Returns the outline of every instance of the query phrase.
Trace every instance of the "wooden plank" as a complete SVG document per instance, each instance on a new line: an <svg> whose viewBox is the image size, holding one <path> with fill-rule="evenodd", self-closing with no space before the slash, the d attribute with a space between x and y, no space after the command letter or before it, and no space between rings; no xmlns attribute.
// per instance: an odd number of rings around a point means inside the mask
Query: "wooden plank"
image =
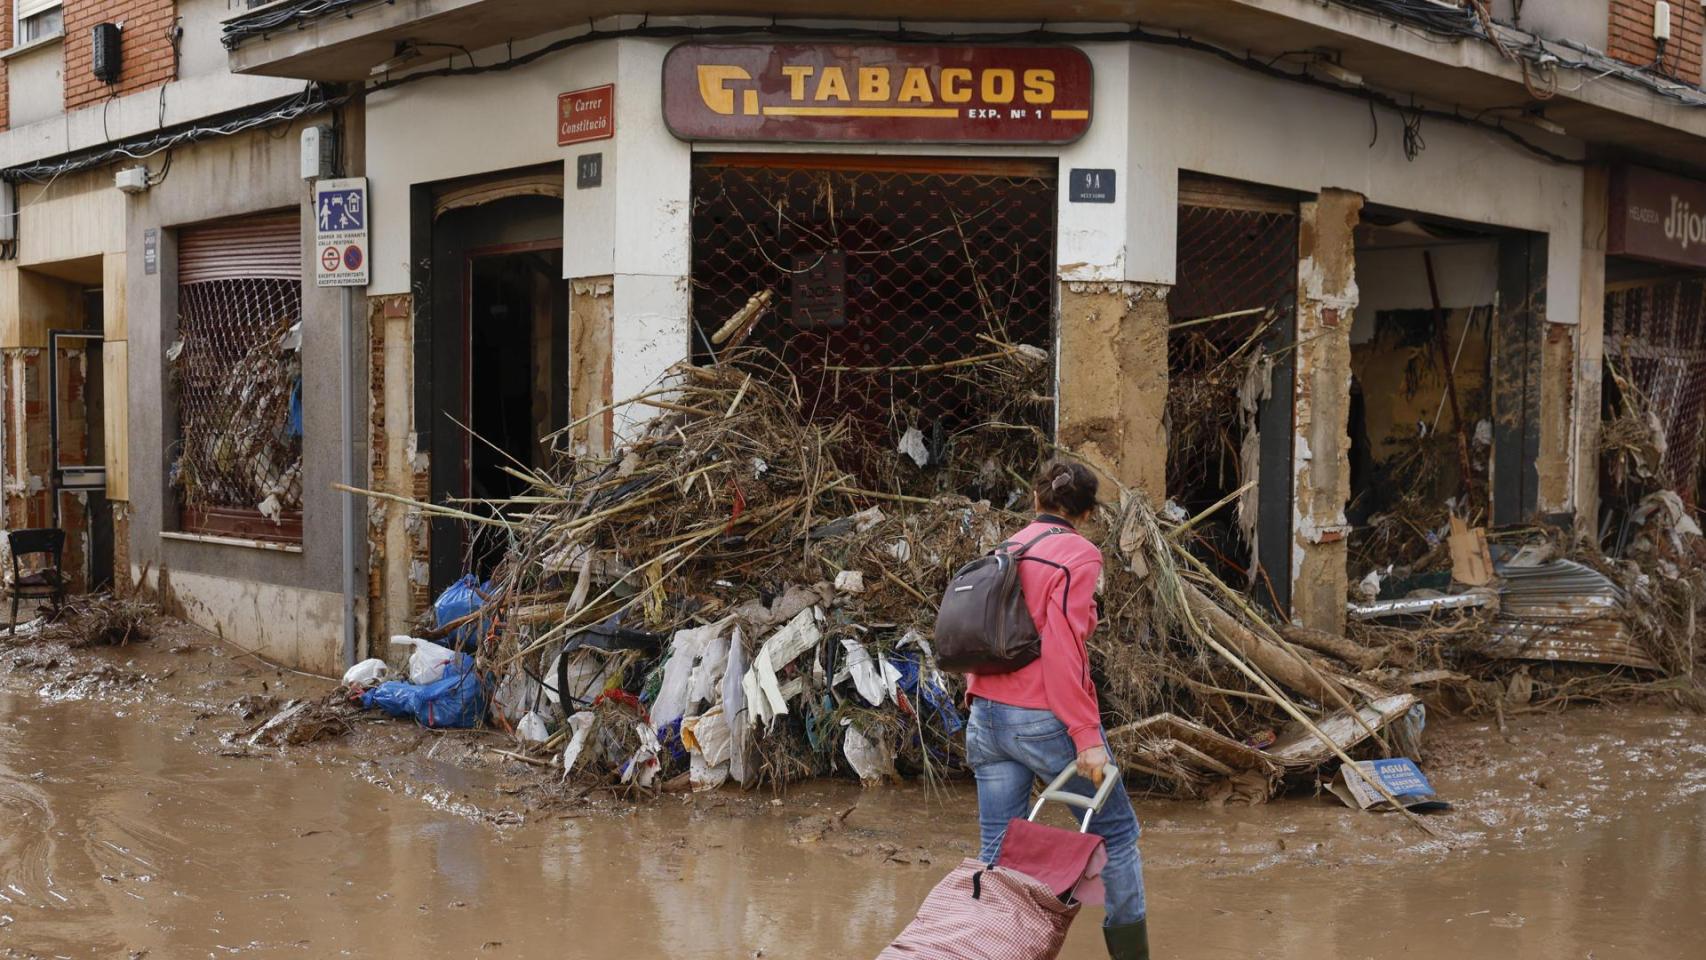
<svg viewBox="0 0 1706 960"><path fill-rule="evenodd" d="M128 341L105 341L102 347L103 382L102 411L105 435L104 446L107 488L106 495L109 500L129 502L128 373Z"/></svg>

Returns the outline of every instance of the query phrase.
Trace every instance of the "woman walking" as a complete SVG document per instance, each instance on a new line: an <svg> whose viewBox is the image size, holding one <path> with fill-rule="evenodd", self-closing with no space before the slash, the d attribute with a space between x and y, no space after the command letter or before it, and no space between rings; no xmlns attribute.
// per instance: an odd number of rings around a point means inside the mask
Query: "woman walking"
<svg viewBox="0 0 1706 960"><path fill-rule="evenodd" d="M967 732L967 755L976 778L982 848L991 861L1010 819L1025 817L1035 779L1050 780L1071 763L1079 773L1066 788L1089 797L1110 759L1100 721L1099 704L1091 677L1086 642L1098 621L1094 595L1103 563L1098 547L1077 532L1077 525L1089 518L1096 504L1098 482L1089 469L1079 463L1053 462L1034 483L1035 520L1009 539L1018 545L1033 543L1018 566L1023 595L1041 640L1041 657L1009 674L970 674L967 691L972 700ZM1102 875L1106 893L1105 941L1112 960L1148 960L1146 913L1138 840L1140 829L1124 785L1117 785L1089 827L1105 840L1108 861Z"/></svg>

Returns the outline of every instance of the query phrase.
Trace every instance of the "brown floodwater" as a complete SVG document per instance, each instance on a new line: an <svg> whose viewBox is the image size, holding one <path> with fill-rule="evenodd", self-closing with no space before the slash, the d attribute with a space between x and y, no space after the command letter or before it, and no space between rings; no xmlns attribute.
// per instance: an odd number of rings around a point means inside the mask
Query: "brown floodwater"
<svg viewBox="0 0 1706 960"><path fill-rule="evenodd" d="M934 882L971 848L972 802L964 785L937 796L914 786L869 792L834 784L793 791L784 801L724 794L663 800L634 807L535 811L523 825L495 825L484 803L502 783L499 771L450 762L427 748L396 764L367 762L308 747L262 757L234 756L184 714L152 709L135 699L39 693L0 685L0 957L147 958L255 957L856 958L873 956L909 916ZM1507 739L1491 726L1463 724L1442 733L1434 780L1459 808L1432 821L1447 838L1428 838L1395 817L1354 813L1326 799L1293 799L1250 810L1142 800L1153 941L1157 958L1280 957L1339 958L1695 958L1706 954L1706 722L1652 712L1575 711L1514 721ZM1076 924L1063 957L1101 957L1095 908Z"/></svg>

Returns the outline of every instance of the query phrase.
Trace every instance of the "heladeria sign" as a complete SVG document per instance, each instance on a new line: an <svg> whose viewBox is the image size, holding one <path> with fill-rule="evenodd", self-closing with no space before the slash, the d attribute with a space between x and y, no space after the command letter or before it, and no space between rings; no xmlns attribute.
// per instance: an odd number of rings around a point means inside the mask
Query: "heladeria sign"
<svg viewBox="0 0 1706 960"><path fill-rule="evenodd" d="M1092 75L1089 60L1079 49L1063 46L965 46L735 43L684 43L671 50L664 61L664 121L675 136L684 140L763 141L1055 144L1069 143L1084 135L1092 119Z"/></svg>
<svg viewBox="0 0 1706 960"><path fill-rule="evenodd" d="M1706 268L1706 183L1639 167L1621 167L1613 171L1608 222L1607 252L1675 265Z"/></svg>

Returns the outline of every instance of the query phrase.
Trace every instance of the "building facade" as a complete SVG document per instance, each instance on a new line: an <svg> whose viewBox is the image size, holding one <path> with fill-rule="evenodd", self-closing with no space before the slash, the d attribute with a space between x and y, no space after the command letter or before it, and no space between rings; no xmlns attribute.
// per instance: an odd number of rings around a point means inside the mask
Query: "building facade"
<svg viewBox="0 0 1706 960"><path fill-rule="evenodd" d="M1214 542L1257 597L1306 626L1341 630L1348 588L1383 550L1427 548L1397 521L1444 504L1486 526L1548 523L1592 534L1602 527L1599 433L1607 369L1662 397L1679 483L1695 496L1701 310L1688 250L1662 247L1666 219L1688 240L1703 139L1699 6L1619 0L1558 5L1442 4L1425 0L1079 4L1070 23L1050 4L1008 4L994 23L975 5L948 5L924 23L904 4L774 4L630 13L620 5L437 0L408 4L284 0L249 12L212 1L221 49L194 58L255 106L299 94L298 115L181 147L167 180L133 196L111 187L118 159L43 186L43 163L76 153L25 150L18 131L88 115L83 90L67 78L57 113L18 98L44 81L14 68L4 158L20 212L12 288L33 297L54 263L99 256L105 296L122 289L124 327L105 319L104 339L129 344L126 495L123 569L168 569L176 592L200 598L202 620L322 672L408 624L486 548L458 525L428 520L402 502L506 496L506 460L540 464L542 435L596 451L615 444L647 410L618 407L680 361L714 358L719 330L758 296L769 312L754 333L800 383L897 444L913 429L932 447L967 417L971 400L931 370L1001 341L1048 351L1056 389L1037 425L1132 490L1192 513L1240 493L1244 503ZM232 439L185 431L185 405L221 406L218 384L173 369L244 283L271 291L260 327L300 311L299 357L251 357L287 398L269 443L300 446L299 486L225 475ZM297 161L303 126L331 125L338 159L325 176L365 176L369 198L368 284L354 290L315 286L310 191ZM59 324L17 291L4 342L9 372ZM81 203L104 228L68 241L33 239L32 209ZM366 501L353 547L337 479L395 497ZM8 511L30 466L7 421ZM8 413L29 409L28 368L8 376ZM301 259L281 269L282 221L295 215ZM110 101L142 123L146 85ZM229 276L228 250L256 250L243 276ZM359 639L340 646L339 625L361 615Z"/></svg>
<svg viewBox="0 0 1706 960"><path fill-rule="evenodd" d="M306 125L345 126L341 101L302 81L233 75L221 39L221 21L246 5L223 0L13 1L0 5L12 42L0 61L5 76L0 165L5 171L5 260L0 262L0 341L5 371L5 524L9 529L56 526L67 530L67 567L75 589L121 588L146 581L191 619L270 659L321 672L337 671L346 657L346 563L338 499L341 377L338 350L348 314L342 291L319 291L305 268L312 202L300 172L299 132Z"/></svg>

